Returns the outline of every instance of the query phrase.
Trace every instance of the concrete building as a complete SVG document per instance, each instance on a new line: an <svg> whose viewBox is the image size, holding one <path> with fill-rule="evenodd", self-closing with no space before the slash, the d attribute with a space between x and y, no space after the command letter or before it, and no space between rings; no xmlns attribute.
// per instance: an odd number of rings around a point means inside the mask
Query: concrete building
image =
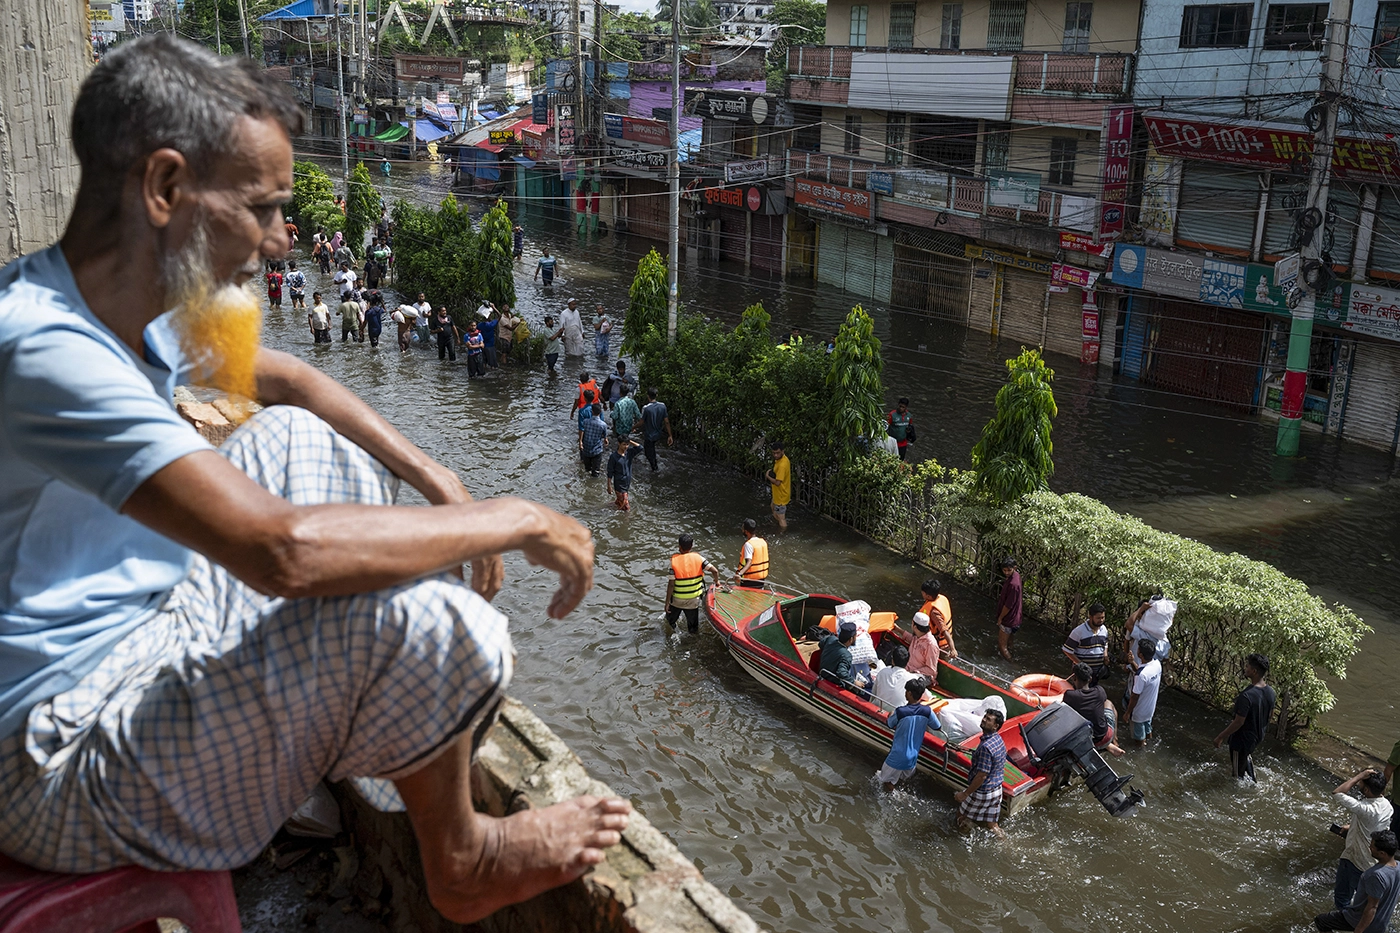
<svg viewBox="0 0 1400 933"><path fill-rule="evenodd" d="M1068 247L1120 236L1124 229L1132 117L1129 96L1140 9L1137 0L1102 2L995 0L988 4L832 0L827 7L827 46L795 46L789 50L790 94L795 123L789 173L788 269L810 268L820 282L1094 362L1099 348L1086 277L1051 288L1052 261ZM1088 270L1101 261L1077 252Z"/></svg>

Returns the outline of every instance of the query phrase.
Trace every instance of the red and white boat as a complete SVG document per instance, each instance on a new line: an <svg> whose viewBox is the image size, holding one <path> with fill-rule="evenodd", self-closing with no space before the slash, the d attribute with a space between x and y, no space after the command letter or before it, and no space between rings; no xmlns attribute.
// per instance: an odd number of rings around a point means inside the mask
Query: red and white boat
<svg viewBox="0 0 1400 933"><path fill-rule="evenodd" d="M838 731L883 754L889 751L894 731L885 724L890 710L875 700L821 676L796 642L848 600L834 595L789 592L770 586L761 587L709 587L704 600L708 619L741 667L769 690ZM1000 697L1008 713L1000 734L1007 747L1007 761L1003 776L1003 814L1010 815L1044 798L1077 775L1085 778L1092 792L1114 816L1127 812L1143 798L1136 791L1124 790L1131 776L1119 779L1093 749L1087 721L1058 702L1042 711L1038 697L973 665L940 660L935 695L935 709L940 699ZM965 789L971 774L971 757L981 739L980 734L956 741L937 731L926 734L917 769L953 789ZM895 627L871 624L872 640L893 638L907 644L910 636Z"/></svg>

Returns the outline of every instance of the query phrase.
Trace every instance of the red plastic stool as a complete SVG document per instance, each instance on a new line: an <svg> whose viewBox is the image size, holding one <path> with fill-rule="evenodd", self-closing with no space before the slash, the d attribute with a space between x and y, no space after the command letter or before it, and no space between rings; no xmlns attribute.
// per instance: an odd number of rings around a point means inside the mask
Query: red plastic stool
<svg viewBox="0 0 1400 933"><path fill-rule="evenodd" d="M0 856L0 933L79 933L158 933L157 918L176 918L194 933L242 933L229 872L157 872L132 865L96 874L65 874L40 871Z"/></svg>

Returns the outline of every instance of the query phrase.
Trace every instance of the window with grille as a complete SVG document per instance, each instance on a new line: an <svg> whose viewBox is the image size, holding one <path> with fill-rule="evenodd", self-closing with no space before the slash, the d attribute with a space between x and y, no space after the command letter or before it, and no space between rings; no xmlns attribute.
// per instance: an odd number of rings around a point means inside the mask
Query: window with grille
<svg viewBox="0 0 1400 933"><path fill-rule="evenodd" d="M1075 166L1077 147L1077 140L1072 138L1056 137L1051 139L1049 178L1049 183L1053 185L1074 186Z"/></svg>
<svg viewBox="0 0 1400 933"><path fill-rule="evenodd" d="M1400 2L1380 2L1378 6L1371 51L1373 65L1380 67L1400 67Z"/></svg>
<svg viewBox="0 0 1400 933"><path fill-rule="evenodd" d="M963 3L943 3L942 8L942 17L940 39L940 48L958 50L960 46L961 23L963 8Z"/></svg>
<svg viewBox="0 0 1400 933"><path fill-rule="evenodd" d="M1000 170L1006 170L1009 165L1010 132L1005 130L995 131L989 130L984 137L983 148L983 158L984 172Z"/></svg>
<svg viewBox="0 0 1400 933"><path fill-rule="evenodd" d="M1193 5L1184 8L1180 41L1180 48L1242 48L1248 46L1252 17L1252 6L1248 4L1228 4L1224 5Z"/></svg>
<svg viewBox="0 0 1400 933"><path fill-rule="evenodd" d="M905 115L901 113L888 113L887 117L885 151L885 164L898 166L904 164Z"/></svg>
<svg viewBox="0 0 1400 933"><path fill-rule="evenodd" d="M1283 50L1321 50L1329 11L1329 4L1270 4L1267 10L1263 45L1264 49Z"/></svg>
<svg viewBox="0 0 1400 933"><path fill-rule="evenodd" d="M866 45L869 5L855 5L851 7L850 20L850 30L849 45L862 47Z"/></svg>
<svg viewBox="0 0 1400 933"><path fill-rule="evenodd" d="M991 0L989 14L988 37L987 48L995 50L1019 50L1023 47L1026 12L1026 0Z"/></svg>
<svg viewBox="0 0 1400 933"><path fill-rule="evenodd" d="M888 41L887 46L893 48L913 48L916 3L912 2L899 2L891 4L890 11L890 20Z"/></svg>
<svg viewBox="0 0 1400 933"><path fill-rule="evenodd" d="M1089 48L1093 3L1072 1L1066 3L1066 13L1062 47L1062 52L1087 53Z"/></svg>
<svg viewBox="0 0 1400 933"><path fill-rule="evenodd" d="M850 154L859 154L861 146L862 118L857 115L847 115L845 119L844 152Z"/></svg>

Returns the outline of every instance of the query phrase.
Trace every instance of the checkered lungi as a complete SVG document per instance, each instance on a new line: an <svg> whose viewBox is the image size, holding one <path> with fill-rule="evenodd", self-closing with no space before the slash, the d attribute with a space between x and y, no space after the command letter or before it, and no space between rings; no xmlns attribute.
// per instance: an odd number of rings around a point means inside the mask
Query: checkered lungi
<svg viewBox="0 0 1400 933"><path fill-rule="evenodd" d="M354 777L373 802L391 804L397 795L387 780L414 773L465 732L479 739L499 704L514 665L506 618L448 573L358 595L290 600L263 596L198 555L188 577L172 590L152 619L139 626L73 688L31 709L25 726L0 742L0 852L38 868L87 873L130 862L156 869L225 870L254 858L319 781ZM229 438L220 451L259 484L298 505L330 503L393 504L399 482L382 464L302 408L272 407L257 414Z"/></svg>
<svg viewBox="0 0 1400 933"><path fill-rule="evenodd" d="M968 795L959 806L959 816L967 820L976 822L995 823L1000 820L1003 789L999 781L991 791L981 791Z"/></svg>

